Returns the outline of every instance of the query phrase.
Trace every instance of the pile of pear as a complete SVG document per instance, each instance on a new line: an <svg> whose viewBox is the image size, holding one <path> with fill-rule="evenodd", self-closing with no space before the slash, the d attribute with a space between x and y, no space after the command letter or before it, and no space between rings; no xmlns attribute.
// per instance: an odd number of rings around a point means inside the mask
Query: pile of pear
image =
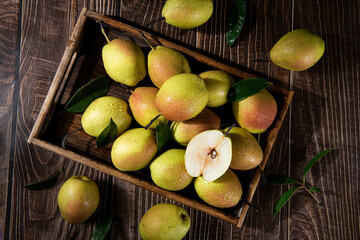
<svg viewBox="0 0 360 240"><path fill-rule="evenodd" d="M98 98L90 104L82 116L81 122L85 132L92 136L97 137L112 119L116 125L118 135L111 148L111 159L114 166L120 171L137 171L148 167L154 185L170 191L179 191L192 185L200 198L211 206L225 208L236 206L240 200L243 192L241 183L235 172L256 168L263 159L262 149L253 134L261 133L267 130L275 118L277 111L276 101L268 91L264 90L239 102L229 103L227 99L228 91L235 82L231 75L221 70L212 69L199 73L194 73L186 57L176 50L163 46L151 47L146 57L143 50L134 41L118 38L107 42L102 51L102 59L106 73L115 81L133 88L130 98L126 100L116 96L106 96ZM168 124L174 143L171 148L159 153L156 138L156 126L161 123ZM232 103L233 121L239 125L226 130L219 113L223 111L221 107ZM149 81L147 85L138 85L142 81Z"/></svg>

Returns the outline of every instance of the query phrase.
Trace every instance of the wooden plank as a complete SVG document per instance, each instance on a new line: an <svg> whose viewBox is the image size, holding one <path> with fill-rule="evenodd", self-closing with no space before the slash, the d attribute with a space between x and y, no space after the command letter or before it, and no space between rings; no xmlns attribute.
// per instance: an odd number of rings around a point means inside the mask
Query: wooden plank
<svg viewBox="0 0 360 240"><path fill-rule="evenodd" d="M298 94L293 103L293 121L294 143L301 143L293 145L292 158L293 165L291 173L294 177L301 176L301 171L309 160L319 152L328 148L339 148L339 150L331 153L313 167L307 178L307 182L322 189L325 193L316 195L322 203L318 204L305 193L293 199L291 203L291 215L293 215L291 229L291 237L314 239L356 239L360 236L359 219L359 172L360 164L359 160L360 132L359 110L360 100L360 68L359 47L360 33L359 29L360 21L359 17L360 9L359 1L296 1L294 9L294 29L306 28L322 37L325 42L325 54L315 66L303 72L294 73L294 87Z"/></svg>

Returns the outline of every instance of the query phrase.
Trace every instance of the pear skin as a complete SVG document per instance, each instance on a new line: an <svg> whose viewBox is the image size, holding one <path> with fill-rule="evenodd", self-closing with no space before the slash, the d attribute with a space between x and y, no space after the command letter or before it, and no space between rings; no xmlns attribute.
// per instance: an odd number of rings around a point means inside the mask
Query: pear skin
<svg viewBox="0 0 360 240"><path fill-rule="evenodd" d="M103 130L109 125L111 119L114 121L118 129L118 135L124 132L130 125L132 121L132 118L128 104L123 100L119 98L111 96L105 96L97 99L92 102L87 108L83 114L81 119L81 123L83 128L86 133L97 138Z"/></svg>
<svg viewBox="0 0 360 240"><path fill-rule="evenodd" d="M103 47L102 52L102 56L104 67L108 75L114 80L121 83L129 86L133 86L137 85L140 81L144 79L147 73L145 57L142 49L133 42L128 40L119 38L111 41Z"/></svg>
<svg viewBox="0 0 360 240"><path fill-rule="evenodd" d="M167 0L164 6L162 11L162 15L167 23L179 28L188 29L194 28L199 26L203 24L209 20L213 12L213 4L212 0Z"/></svg>
<svg viewBox="0 0 360 240"><path fill-rule="evenodd" d="M208 101L208 92L205 85L204 80L196 74L188 73L183 73L174 76L167 80L161 87L158 92L156 96L156 107L167 120L174 121L184 121L194 117L200 113L205 108Z"/></svg>
<svg viewBox="0 0 360 240"><path fill-rule="evenodd" d="M243 128L254 134L258 133L262 133L266 131L270 126L273 122L276 116L277 112L277 106L276 102L274 98L267 90L263 89L263 90L243 100L232 103L232 108L234 116L238 124Z"/></svg>
<svg viewBox="0 0 360 240"><path fill-rule="evenodd" d="M189 185L192 181L193 177L188 174L185 167L185 158L184 160L185 150L183 149L170 149L156 157L150 164L151 177L156 185L167 190L174 191L178 191L183 189Z"/></svg>
<svg viewBox="0 0 360 240"><path fill-rule="evenodd" d="M195 117L191 119L181 122L172 122L170 129L174 140L181 145L186 146L190 141L193 137L202 132L207 130L220 129L221 119L213 111L206 107L202 112Z"/></svg>
<svg viewBox="0 0 360 240"><path fill-rule="evenodd" d="M259 144L253 135L245 129L237 127L233 127L228 133L232 143L232 158L230 168L238 170L247 170L252 169L258 166L261 162L263 158L263 152Z"/></svg>
<svg viewBox="0 0 360 240"><path fill-rule="evenodd" d="M115 140L112 147L111 152L111 158L113 163L116 168L122 171L134 171L139 170L147 166L151 161L157 153L158 150L155 138L155 132L150 129L139 128L135 128L126 131Z"/></svg>
<svg viewBox="0 0 360 240"><path fill-rule="evenodd" d="M270 52L270 58L273 63L283 68L294 71L302 71L314 66L323 55L325 50L325 44L322 38L315 34L305 29L297 29L286 34L274 45Z"/></svg>
<svg viewBox="0 0 360 240"><path fill-rule="evenodd" d="M207 106L210 107L218 107L223 105L227 102L227 98L228 92L230 88L235 82L232 76L229 74L223 71L219 70L209 70L198 75L203 78L207 89L209 93L209 100Z"/></svg>
<svg viewBox="0 0 360 240"><path fill-rule="evenodd" d="M160 114L156 107L155 103L156 95L159 89L154 87L137 87L129 98L129 104L132 114L134 118L140 125L144 127L148 125L154 118ZM149 127L151 129L155 129L158 124L162 122L167 123L168 121L162 116L158 117Z"/></svg>
<svg viewBox="0 0 360 240"><path fill-rule="evenodd" d="M170 48L165 47L161 46L157 46L157 47L149 52L148 57L148 73L151 80L154 84L156 86L159 88L161 87L163 83L171 77L181 73L190 73L191 69L189 64L186 58L179 52Z"/></svg>
<svg viewBox="0 0 360 240"><path fill-rule="evenodd" d="M242 187L240 182L238 178L232 170L228 169L222 176L214 181L207 181L202 177L197 177L194 181L194 186L197 193L200 198L207 203L212 206L220 208L229 208L237 205L241 198L242 194Z"/></svg>

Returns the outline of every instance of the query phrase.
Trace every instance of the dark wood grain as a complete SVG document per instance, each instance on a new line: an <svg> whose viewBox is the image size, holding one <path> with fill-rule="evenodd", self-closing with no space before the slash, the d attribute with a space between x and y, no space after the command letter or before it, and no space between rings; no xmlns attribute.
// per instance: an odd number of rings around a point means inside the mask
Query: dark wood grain
<svg viewBox="0 0 360 240"><path fill-rule="evenodd" d="M273 204L289 186L272 186L261 181L252 202L262 211L249 210L242 228L238 229L234 226L200 211L184 206L191 217L192 225L185 239L358 239L360 235L359 217L360 121L360 85L359 40L360 10L359 1L313 1L309 0L297 1L261 0L247 1L247 14L244 28L239 38L231 49L226 45L224 31L226 14L230 1L215 0L213 17L198 29L184 30L159 22L148 27L148 31L236 67L267 78L278 85L293 89L295 93L291 109L285 120L265 169L265 173L277 173L288 174L296 178L301 178L303 167L317 153L327 148L334 147L340 149L332 152L314 166L307 178L307 183L321 188L325 192L315 194L322 202L318 204L304 192L295 195L274 219L271 218ZM104 216L115 212L117 217L107 239L139 239L137 228L142 215L152 206L158 203L172 201L153 193L40 148L27 144L27 139L44 100L81 9L85 7L100 13L114 16L143 27L147 23L161 17L161 8L166 0L150 1L131 0L123 1L74 0L62 1L5 0L0 2L0 103L1 144L0 159L0 240L3 233L5 239L89 239L95 226ZM326 48L324 56L314 67L302 72L292 72L280 68L268 61L255 61L269 57L270 49L280 37L291 29L306 28L318 34L325 40ZM101 205L93 216L83 224L71 226L63 220L57 207L57 193L61 185L66 179L75 174L85 174L97 181L101 194ZM55 188L38 192L31 192L24 189L22 185L43 179L57 171L62 164L64 169L59 178L59 183Z"/></svg>

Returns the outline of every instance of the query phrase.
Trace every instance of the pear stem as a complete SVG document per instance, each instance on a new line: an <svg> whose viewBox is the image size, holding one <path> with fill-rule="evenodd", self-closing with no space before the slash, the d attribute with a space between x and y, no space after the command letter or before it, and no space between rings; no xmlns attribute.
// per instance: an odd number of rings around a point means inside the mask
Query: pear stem
<svg viewBox="0 0 360 240"><path fill-rule="evenodd" d="M63 149L64 147L65 149L65 144L67 137L73 133L74 133L79 130L83 128L81 127L79 128L74 130L67 133L62 140L62 145L61 143Z"/></svg>
<svg viewBox="0 0 360 240"><path fill-rule="evenodd" d="M158 114L157 116L152 119L149 123L150 124L148 124L143 128L148 129L159 117L163 114Z"/></svg>
<svg viewBox="0 0 360 240"><path fill-rule="evenodd" d="M156 50L155 49L151 44L147 38L141 30L139 33L141 37L142 37L152 50Z"/></svg>
<svg viewBox="0 0 360 240"><path fill-rule="evenodd" d="M110 42L110 41L106 33L105 34L105 30L103 26L102 22L99 22L102 34L103 34L109 44Z"/></svg>
<svg viewBox="0 0 360 240"><path fill-rule="evenodd" d="M260 210L258 207L251 203L242 198L241 197L241 201L242 201L253 209L257 212L261 211Z"/></svg>
<svg viewBox="0 0 360 240"><path fill-rule="evenodd" d="M148 27L153 24L154 24L158 22L164 21L165 19L165 17L161 17L163 18L156 19L152 21L147 23L145 26Z"/></svg>
<svg viewBox="0 0 360 240"><path fill-rule="evenodd" d="M236 126L236 123L233 123L227 130L224 135L225 135L226 137L229 132L229 130L230 132L232 128Z"/></svg>

